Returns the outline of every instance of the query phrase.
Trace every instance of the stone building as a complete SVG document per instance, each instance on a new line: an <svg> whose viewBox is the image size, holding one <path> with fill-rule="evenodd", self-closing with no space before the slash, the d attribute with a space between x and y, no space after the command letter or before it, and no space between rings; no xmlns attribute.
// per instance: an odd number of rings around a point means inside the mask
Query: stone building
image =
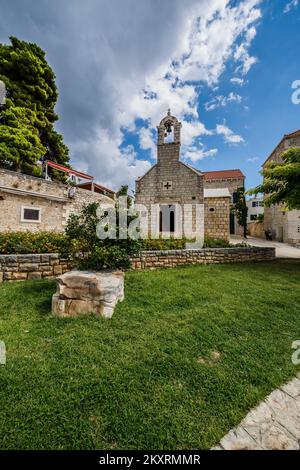
<svg viewBox="0 0 300 470"><path fill-rule="evenodd" d="M259 219L260 216L263 216L264 212L264 205L263 196L258 196L256 195L247 200L246 202L248 209L247 219L247 223L250 223Z"/></svg>
<svg viewBox="0 0 300 470"><path fill-rule="evenodd" d="M231 169L229 170L224 170L204 172L204 188L208 189L213 188L228 188L230 195L231 199L230 204L230 234L243 235L244 231L243 228L238 223L236 215L233 209L237 198L237 191L241 188L245 189L245 176L240 169Z"/></svg>
<svg viewBox="0 0 300 470"><path fill-rule="evenodd" d="M80 188L53 181L47 181L43 179L2 169L0 169L0 231L63 231L70 213L78 213L84 205L93 202L97 202L113 204L113 198L114 194L111 190L106 190L111 197L103 194L104 187L95 184L94 192L84 188Z"/></svg>
<svg viewBox="0 0 300 470"><path fill-rule="evenodd" d="M230 226L230 208L232 200L232 196L239 184L244 185L244 177L239 170L231 170L215 177L218 172L210 172L204 173L180 161L180 151L181 123L168 111L167 115L163 118L158 127L157 156L157 161L144 176L137 179L135 204L140 213L142 230L150 236L155 237L162 235L172 235L177 238L183 234L189 238L197 235L201 238L205 235L215 238L228 239Z"/></svg>
<svg viewBox="0 0 300 470"><path fill-rule="evenodd" d="M264 231L271 229L273 239L282 242L284 242L296 245L300 245L300 210L287 211L284 206L284 205L280 204L264 208ZM284 135L279 143L264 163L263 168L270 162L281 162L282 160L281 156L284 151L291 147L300 147L300 130Z"/></svg>

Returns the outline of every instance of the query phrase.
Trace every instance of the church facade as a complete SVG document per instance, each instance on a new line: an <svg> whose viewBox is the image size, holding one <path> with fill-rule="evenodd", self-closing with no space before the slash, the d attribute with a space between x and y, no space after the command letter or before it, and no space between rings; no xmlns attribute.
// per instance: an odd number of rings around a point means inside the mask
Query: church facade
<svg viewBox="0 0 300 470"><path fill-rule="evenodd" d="M226 183L230 178L222 174L214 179L211 175L215 172L205 173L188 165L180 160L181 132L181 123L169 112L162 120L157 128L158 132L157 151L157 163L151 167L146 174L136 180L135 205L140 214L141 228L144 234L150 237L168 236L193 238L197 237L201 240L205 236L220 239L228 239L230 234L230 216L233 198L234 183ZM244 175L238 170L226 170L225 172L239 171L237 185L244 184Z"/></svg>

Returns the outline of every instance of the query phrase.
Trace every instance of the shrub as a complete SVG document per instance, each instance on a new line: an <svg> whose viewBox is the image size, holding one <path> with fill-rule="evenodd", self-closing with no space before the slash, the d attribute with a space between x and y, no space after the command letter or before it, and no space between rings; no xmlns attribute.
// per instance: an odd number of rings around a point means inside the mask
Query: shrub
<svg viewBox="0 0 300 470"><path fill-rule="evenodd" d="M232 246L228 240L224 239L216 239L209 237L205 237L204 242L204 248L225 248L230 247Z"/></svg>
<svg viewBox="0 0 300 470"><path fill-rule="evenodd" d="M264 220L264 213L260 213L262 214L258 214L257 221L257 222L262 223Z"/></svg>
<svg viewBox="0 0 300 470"><path fill-rule="evenodd" d="M174 249L178 250L180 249L184 249L186 244L188 240L184 238L180 239L176 239L172 238L168 239L158 238L160 239L143 239L141 242L141 249L146 251L151 250L170 250Z"/></svg>
<svg viewBox="0 0 300 470"><path fill-rule="evenodd" d="M50 232L43 231L35 233L28 231L23 232L19 231L14 232L0 232L0 254L11 254L44 253L56 253L61 251L65 242L65 238L64 234L54 232Z"/></svg>
<svg viewBox="0 0 300 470"><path fill-rule="evenodd" d="M168 239L158 238L160 239L145 239L141 241L141 250L170 250L174 249L176 250L185 249L187 243L191 243L195 240L191 240L184 238L180 239L176 239L172 238ZM225 239L216 239L209 237L205 237L203 248L226 248L231 246L230 242Z"/></svg>
<svg viewBox="0 0 300 470"><path fill-rule="evenodd" d="M79 215L72 214L67 223L65 245L62 254L72 261L73 265L81 270L121 269L130 267L130 257L137 255L140 250L141 245L140 241L129 237L124 239L120 238L120 230L118 225L120 214L117 202L116 205L116 239L107 238L103 240L98 238L96 229L98 224L105 216L98 218L97 211L99 204L93 203L84 207ZM126 209L127 216L127 225L137 217L133 215L129 215Z"/></svg>

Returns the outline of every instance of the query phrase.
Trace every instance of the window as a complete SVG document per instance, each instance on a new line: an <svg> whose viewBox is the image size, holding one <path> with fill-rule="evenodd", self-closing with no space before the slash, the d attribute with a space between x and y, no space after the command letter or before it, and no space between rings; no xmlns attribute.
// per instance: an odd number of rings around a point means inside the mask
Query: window
<svg viewBox="0 0 300 470"><path fill-rule="evenodd" d="M255 214L251 214L250 216L250 220L253 221L257 220L257 215Z"/></svg>
<svg viewBox="0 0 300 470"><path fill-rule="evenodd" d="M234 192L232 196L232 201L234 204L237 203L237 192Z"/></svg>
<svg viewBox="0 0 300 470"><path fill-rule="evenodd" d="M21 221L24 222L32 222L39 223L41 220L41 208L29 207L22 206L21 215Z"/></svg>
<svg viewBox="0 0 300 470"><path fill-rule="evenodd" d="M300 233L300 226L297 227L297 232Z"/></svg>

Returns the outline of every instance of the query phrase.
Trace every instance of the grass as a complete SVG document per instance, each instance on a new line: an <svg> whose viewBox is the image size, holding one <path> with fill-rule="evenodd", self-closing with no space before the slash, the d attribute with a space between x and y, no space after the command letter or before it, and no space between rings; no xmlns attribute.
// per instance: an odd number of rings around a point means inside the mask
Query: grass
<svg viewBox="0 0 300 470"><path fill-rule="evenodd" d="M299 299L300 295L300 263L296 261L279 261L272 263L196 266L154 271L126 273L126 300L119 304L111 321L92 317L73 319L58 319L50 316L51 296L55 290L55 282L46 280L0 285L0 338L6 342L8 364L0 366L0 448L6 449L195 449L211 447L255 405L272 390L294 376L299 369L291 363L291 343L300 337Z"/></svg>

